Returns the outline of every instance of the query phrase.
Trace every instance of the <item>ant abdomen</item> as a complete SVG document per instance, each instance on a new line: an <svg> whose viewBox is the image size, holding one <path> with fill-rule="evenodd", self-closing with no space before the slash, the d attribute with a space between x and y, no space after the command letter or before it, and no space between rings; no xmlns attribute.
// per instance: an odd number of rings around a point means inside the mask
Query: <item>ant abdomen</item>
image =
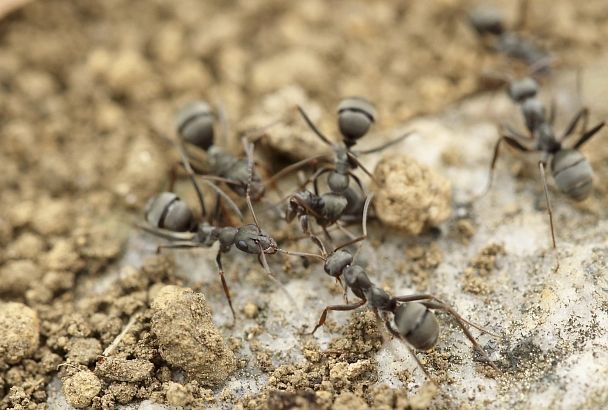
<svg viewBox="0 0 608 410"><path fill-rule="evenodd" d="M176 120L176 129L179 136L183 140L206 151L214 142L214 114L209 104L203 101L199 101L188 104L178 112Z"/></svg>
<svg viewBox="0 0 608 410"><path fill-rule="evenodd" d="M152 226L176 232L184 232L190 230L194 225L194 216L189 206L175 194L171 192L162 192L149 200L145 209L145 218Z"/></svg>
<svg viewBox="0 0 608 410"><path fill-rule="evenodd" d="M585 199L590 195L592 188L593 171L589 163L582 153L574 149L562 149L555 154L551 164L551 168L554 179L559 189L569 197L577 201L581 201Z"/></svg>
<svg viewBox="0 0 608 410"><path fill-rule="evenodd" d="M400 305L396 310L394 316L395 323L400 334L403 337L415 348L421 350L428 350L435 346L439 335L439 325L435 316L425 305L417 302L408 302Z"/></svg>
<svg viewBox="0 0 608 410"><path fill-rule="evenodd" d="M357 140L364 136L369 130L371 126L375 121L376 111L373 105L365 99L358 97L351 97L342 99L337 108L338 116L338 124L340 131L344 138L347 146L351 146L355 144Z"/></svg>
<svg viewBox="0 0 608 410"><path fill-rule="evenodd" d="M505 31L504 22L504 17L501 12L493 8L480 7L469 13L469 21L473 28L481 35L489 34L494 35L500 35Z"/></svg>
<svg viewBox="0 0 608 410"><path fill-rule="evenodd" d="M510 82L508 90L508 94L512 100L518 103L522 103L524 101L537 95L539 86L537 82L533 78L529 77L524 77L522 79Z"/></svg>

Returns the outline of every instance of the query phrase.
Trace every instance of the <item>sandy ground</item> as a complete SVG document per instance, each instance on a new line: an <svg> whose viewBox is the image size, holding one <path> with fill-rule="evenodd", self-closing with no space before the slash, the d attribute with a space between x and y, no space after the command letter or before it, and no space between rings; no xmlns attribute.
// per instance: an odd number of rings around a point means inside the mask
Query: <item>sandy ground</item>
<svg viewBox="0 0 608 410"><path fill-rule="evenodd" d="M15 356L0 359L0 408L67 408L66 395L73 406L102 408L152 402L195 407L300 408L599 408L608 401L606 370L608 366L606 255L608 251L605 203L608 166L604 132L585 148L596 173L593 197L578 205L552 192L561 267L555 272L542 190L534 162L504 150L491 193L470 205L467 201L484 186L498 121L517 120L517 113L502 93L480 93L482 71L505 69L507 61L484 51L461 18L472 2L442 1L398 7L390 2L306 2L288 5L269 0L238 3L181 1L177 3L108 1L98 5L83 1L36 2L0 20L0 188L0 298L20 305L2 305L3 341ZM438 315L443 330L435 350L418 355L438 383L431 386L402 344L385 336L370 312L336 313L314 337L305 336L325 305L342 301L341 288L314 263L306 267L300 259L273 257L270 266L295 302L266 277L253 258L232 251L224 260L239 319L233 329L213 261L216 250L177 251L155 258L157 240L132 228L147 198L164 186L172 157L160 136L171 132L174 109L192 98L206 98L227 108L233 130L272 117L273 104L266 99L295 85L324 129L334 130L333 108L342 95L361 94L376 102L380 122L362 145L371 146L407 130L417 131L391 152L404 152L449 180L453 190L452 217L416 238L371 222L370 237L358 257L374 281L393 294L432 292L449 301L463 316L501 336L480 335L478 340L502 372L497 373L479 361L465 337L445 315ZM608 85L602 71L608 60L604 43L608 8L603 1L586 2L584 6L561 2L533 2L526 31L560 57L560 65L544 85L547 100L554 98L559 109L558 129L582 102L590 107L595 120L608 116L603 97ZM263 224L290 250L306 245L286 240L297 228L278 224L258 207ZM191 286L205 297L183 295L162 299L164 285ZM191 364L171 352L167 334L185 330L178 352L192 354ZM223 363L214 377L199 370L198 363ZM582 67L583 88L579 97L575 91L575 67ZM364 163L372 170L383 154L366 157ZM262 144L259 158L271 158L272 152ZM495 3L513 16L509 2ZM236 138L221 143L238 150ZM292 182L286 180L280 187L287 193ZM189 200L186 183L179 186Z"/></svg>

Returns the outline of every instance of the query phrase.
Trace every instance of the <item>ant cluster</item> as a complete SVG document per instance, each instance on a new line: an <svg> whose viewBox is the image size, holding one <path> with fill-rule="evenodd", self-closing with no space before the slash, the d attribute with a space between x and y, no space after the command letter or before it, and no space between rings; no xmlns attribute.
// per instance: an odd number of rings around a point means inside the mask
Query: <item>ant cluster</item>
<svg viewBox="0 0 608 410"><path fill-rule="evenodd" d="M157 249L210 247L219 242L216 261L223 290L235 322L236 316L229 287L224 274L221 256L235 247L242 252L255 255L269 277L281 286L269 267L267 257L278 253L322 261L326 273L344 286L344 304L327 305L312 332L325 324L328 313L332 311L349 311L367 305L392 336L404 342L424 372L428 374L414 353L414 349L429 350L437 344L440 326L433 311L443 311L453 319L487 364L496 368L469 330L471 326L485 333L490 332L462 318L450 305L434 295L425 293L400 296L391 296L371 280L364 267L356 262L357 253L348 249L356 244L359 248L367 238L367 221L374 193L368 193L356 171L360 169L373 180L373 175L360 163L359 156L381 151L407 137L407 133L383 145L368 150L356 150L355 146L368 132L376 120L376 112L372 104L363 98L351 97L342 99L337 108L337 121L342 140L335 143L316 126L301 106L296 107L302 119L319 139L330 148L327 154L319 155L294 163L264 181L256 169L253 140L246 136L242 138L244 157L236 156L216 144L216 129L219 124L226 135L225 117L205 102L196 102L187 106L177 114L174 143L181 161L172 169L168 191L158 194L149 201L145 211L145 224L138 225L145 231L169 241ZM549 200L545 171L548 165L558 188L570 198L581 201L590 195L592 184L592 169L578 149L601 129L604 122L587 130L588 109L581 109L558 138L554 131L555 109L548 112L538 96L539 84L532 76L521 79L509 79L509 95L522 114L527 130L526 135L507 125L501 126L501 134L494 150L486 193L490 186L502 141L521 152L539 152L541 156L538 165L543 180L547 204ZM281 248L273 236L262 229L254 209L254 203L265 201L266 190L290 173L321 161L325 162L287 196L282 204L282 217L287 224L296 219L302 232L318 250L319 254L292 251ZM549 55L505 28L501 19L492 14L472 13L470 22L483 39L489 40L493 49L536 66ZM173 185L180 174L189 179L198 199L200 218L173 190ZM215 192L215 209L208 213L201 184ZM582 121L582 130L578 139L571 148L564 148L563 141L574 133ZM348 239L335 247L329 229L335 227ZM245 202L253 223L244 223L245 218L237 201ZM344 226L353 222L360 223L362 232L358 237ZM549 204L552 239L556 248L551 208ZM347 301L348 290L358 299L354 304ZM324 174L327 179L322 187L319 182ZM327 241L333 249L328 253Z"/></svg>
<svg viewBox="0 0 608 410"><path fill-rule="evenodd" d="M171 190L180 171L189 179L198 199L201 217L197 218L194 211L172 191L161 192L149 201L145 210L145 224L138 224L142 230L169 241L167 245L159 245L158 251L164 249L210 247L219 241L219 248L216 259L220 280L234 320L236 316L229 287L224 274L222 255L234 247L245 253L256 255L267 274L280 285L271 272L266 256L278 253L323 261L325 272L340 282L344 281L345 299L349 289L357 298L358 302L326 306L311 334L325 323L328 312L353 310L367 304L384 324L391 335L404 341L413 355L413 349L428 350L436 345L439 333L439 325L433 310L445 311L453 318L485 360L493 366L488 357L469 331L469 326L486 331L467 321L445 302L430 294L416 294L392 297L370 279L364 268L355 262L356 254L346 249L367 239L367 218L374 195L366 191L360 177L355 173L358 168L373 178L371 174L359 161L358 156L380 151L407 138L409 132L383 145L371 149L358 151L353 148L362 137L366 135L377 118L373 105L363 98L352 97L341 100L337 110L338 124L342 140L333 144L310 119L302 107L297 107L301 117L319 139L330 147L331 152L323 156L327 162L315 172L293 193L288 196L282 214L287 224L297 218L302 232L319 250L319 254L293 251L280 248L275 239L261 228L253 204L262 200L268 186L292 172L320 159L318 155L288 166L264 182L256 171L254 159L254 145L247 136L242 138L244 157L237 157L215 145L216 115L208 103L197 102L187 106L177 114L175 146L180 156L180 164L171 171L170 185ZM236 226L223 224L222 203L228 204L231 212L243 224L244 217L238 205L220 185L223 185L238 197L243 197L253 222ZM326 242L334 243L328 228L333 225L349 238L328 254ZM215 212L208 213L205 205L202 182L216 193ZM356 236L343 225L355 221L361 222L362 235ZM325 174L328 192L321 192L319 179ZM318 237L315 228L322 230L325 238ZM312 190L305 189L308 184L314 185Z"/></svg>

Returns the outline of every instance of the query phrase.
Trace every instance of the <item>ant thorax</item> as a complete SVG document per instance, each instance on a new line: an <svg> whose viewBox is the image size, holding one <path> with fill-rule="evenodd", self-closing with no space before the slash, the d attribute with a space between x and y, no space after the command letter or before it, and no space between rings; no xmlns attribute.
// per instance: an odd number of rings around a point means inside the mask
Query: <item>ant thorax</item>
<svg viewBox="0 0 608 410"><path fill-rule="evenodd" d="M199 225L196 234L196 241L201 243L204 246L211 246L219 239L220 235L220 228L215 227L205 222L200 224Z"/></svg>
<svg viewBox="0 0 608 410"><path fill-rule="evenodd" d="M550 154L554 154L561 149L561 144L556 138L554 132L552 128L547 122L543 122L534 129L533 134L536 139L537 143L537 149L543 152Z"/></svg>

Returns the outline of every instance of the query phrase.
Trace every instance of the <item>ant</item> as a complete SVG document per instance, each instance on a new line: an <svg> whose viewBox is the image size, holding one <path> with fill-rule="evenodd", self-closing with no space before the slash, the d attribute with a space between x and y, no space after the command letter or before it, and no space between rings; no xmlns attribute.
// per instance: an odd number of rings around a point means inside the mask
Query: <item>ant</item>
<svg viewBox="0 0 608 410"><path fill-rule="evenodd" d="M357 155L375 153L400 142L412 133L409 132L380 146L368 150L356 151L351 149L359 139L366 135L376 119L376 111L373 105L365 99L360 97L349 97L341 100L337 109L338 127L342 136L342 142L334 144L322 133L310 119L302 107L297 106L298 111L311 130L326 144L333 150L333 164L324 166L315 172L303 185L312 180L314 187L314 193L307 191L300 191L290 196L286 218L289 222L297 215L306 234L309 215L312 215L327 234L326 227L336 222L344 216L354 216L358 218L362 210L365 199L365 192L361 181L354 171L358 166L369 176L373 179L372 175L358 160ZM269 182L274 180L319 159L326 158L328 153L305 159L289 166L273 176ZM328 173L327 182L330 192L319 196L318 180L324 173ZM349 183L352 176L359 188L360 192L354 189Z"/></svg>
<svg viewBox="0 0 608 410"><path fill-rule="evenodd" d="M439 336L440 327L433 310L445 311L453 318L474 347L489 365L498 370L489 357L470 332L467 326L471 326L485 333L492 334L486 330L466 320L447 304L432 294L418 294L392 297L370 280L364 268L354 263L354 256L348 251L342 248L367 239L367 212L371 198L371 194L366 201L362 225L363 235L336 248L328 255L323 245L319 240L321 255L310 254L305 256L311 256L324 261L324 269L326 273L341 282L341 276L345 281L345 299L348 288L360 300L356 302L337 305L329 305L325 307L316 325L310 334L314 334L325 322L330 311L352 311L367 304L384 324L387 329L394 337L406 342L406 346L427 377L432 381L432 378L417 357L413 349L422 350L429 350L435 346ZM393 321L389 320L392 313Z"/></svg>
<svg viewBox="0 0 608 410"><path fill-rule="evenodd" d="M544 104L538 97L539 85L531 76L518 80L510 80L508 91L511 100L518 105L528 131L527 136L505 124L501 128L501 135L495 146L490 168L488 183L483 195L489 191L492 182L495 165L498 158L500 145L503 141L520 152L540 152L541 156L538 166L542 177L550 224L553 248L557 248L556 244L552 212L547 185L545 170L549 163L552 176L559 190L574 201L581 201L587 198L592 190L592 183L593 171L587 159L579 150L588 141L605 125L604 120L588 130L589 111L586 107L581 109L575 114L562 134L557 137L554 131L555 111L552 105L548 115ZM564 147L565 140L573 134L582 119L581 135L571 148Z"/></svg>
<svg viewBox="0 0 608 410"><path fill-rule="evenodd" d="M216 242L220 244L216 259L223 290L232 313L233 321L236 321L236 315L224 273L221 257L223 253L229 252L233 245L240 251L258 256L258 260L265 270L268 276L284 290L282 286L271 272L266 259L266 255L272 255L278 252L290 253L279 248L275 240L261 229L253 208L250 193L250 189L253 172L253 144L249 143L243 138L243 143L247 157L247 163L249 170L249 179L246 186L245 195L248 206L254 220L254 224L246 224L239 227L219 227L205 221L205 210L202 192L195 179L195 174L181 145L177 145L181 157L181 161L196 191L202 215L202 221L197 224L190 207L172 192L164 192L151 199L146 208L145 217L150 226L140 225L141 229L156 236L169 240L171 244L158 246L157 252L166 249L210 247ZM237 206L233 204L234 208L238 210ZM227 200L232 201L226 196Z"/></svg>
<svg viewBox="0 0 608 410"><path fill-rule="evenodd" d="M505 54L506 56L521 60L529 66L536 67L541 71L545 71L549 69L552 59L548 52L540 48L536 44L512 31L506 29L504 22L504 16L498 10L481 7L470 12L468 17L469 23L490 49L496 52ZM515 31L524 26L528 5L528 0L520 0L518 14L517 22L514 26Z"/></svg>
<svg viewBox="0 0 608 410"><path fill-rule="evenodd" d="M177 113L175 125L176 132L181 141L199 148L207 153L207 159L204 167L194 156L193 152L187 152L187 158L200 178L224 183L234 192L243 198L248 190L251 200L259 201L265 193L265 187L255 169L251 176L246 158L238 158L214 144L215 138L215 127L216 117L210 105L203 101L196 101L185 106ZM227 135L227 128L225 116L220 108L220 121L223 125L223 134Z"/></svg>

